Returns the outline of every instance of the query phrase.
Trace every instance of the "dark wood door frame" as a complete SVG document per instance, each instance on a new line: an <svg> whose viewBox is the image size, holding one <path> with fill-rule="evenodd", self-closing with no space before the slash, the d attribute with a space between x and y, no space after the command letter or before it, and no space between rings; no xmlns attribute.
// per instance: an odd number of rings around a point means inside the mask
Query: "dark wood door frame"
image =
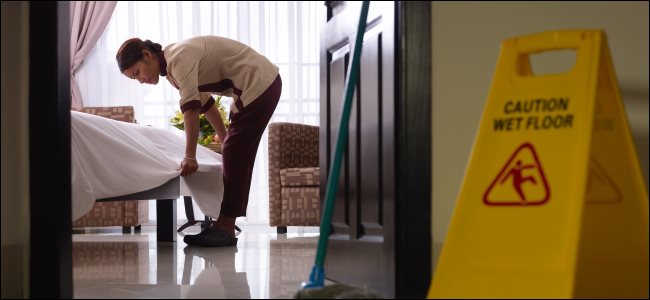
<svg viewBox="0 0 650 300"><path fill-rule="evenodd" d="M29 2L29 9L29 153L30 243L29 298L72 298L72 252L70 128L70 57L69 2L64 1L56 2Z"/></svg>
<svg viewBox="0 0 650 300"><path fill-rule="evenodd" d="M397 135L396 194L396 235L395 239L396 263L396 296L402 298L425 298L430 283L432 247L431 224L432 143L432 71L431 2L415 2L401 1L396 4L396 33L398 44L396 55L396 97Z"/></svg>
<svg viewBox="0 0 650 300"><path fill-rule="evenodd" d="M371 3L361 60L361 74L351 112L348 143L342 165L332 222L332 228L325 268L329 279L346 283L365 285L377 290L388 297L407 298L425 298L431 277L431 107L432 98L431 85L431 2L405 2ZM321 43L321 113L320 136L321 198L324 199L327 175L338 129L344 74L349 62L351 40L358 21L357 6L343 1L326 1L328 22L322 32ZM371 222L376 215L380 216L380 222ZM371 202L379 200L378 206Z"/></svg>

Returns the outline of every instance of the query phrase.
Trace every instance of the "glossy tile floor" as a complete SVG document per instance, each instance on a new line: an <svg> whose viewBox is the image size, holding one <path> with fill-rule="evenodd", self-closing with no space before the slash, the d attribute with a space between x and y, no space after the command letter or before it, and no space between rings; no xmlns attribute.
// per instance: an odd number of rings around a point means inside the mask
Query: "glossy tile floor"
<svg viewBox="0 0 650 300"><path fill-rule="evenodd" d="M155 226L144 226L141 233L122 234L120 229L98 229L75 231L73 235L73 274L74 298L291 298L299 289L301 282L306 281L313 265L318 237L318 227L289 227L288 234L276 234L275 228L256 226L242 227L237 247L217 248L189 247L182 241L184 234L180 232L175 243L156 243ZM195 234L201 230L197 225L184 230L188 234Z"/></svg>

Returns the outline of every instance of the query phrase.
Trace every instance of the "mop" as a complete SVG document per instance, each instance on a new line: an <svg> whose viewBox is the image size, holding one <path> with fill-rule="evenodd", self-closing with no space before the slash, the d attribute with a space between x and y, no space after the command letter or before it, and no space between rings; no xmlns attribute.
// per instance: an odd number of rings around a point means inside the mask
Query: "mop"
<svg viewBox="0 0 650 300"><path fill-rule="evenodd" d="M344 93L344 101L335 149L334 158L331 164L327 182L325 204L320 226L320 234L315 262L308 281L302 284L302 289L293 296L297 299L324 299L328 298L335 299L358 299L383 298L369 288L350 286L338 283L324 286L325 274L324 263L329 236L335 193L338 187L339 177L344 148L348 138L348 127L353 95L359 74L362 43L366 25L369 6L369 1L363 1L358 27L352 61L348 70Z"/></svg>

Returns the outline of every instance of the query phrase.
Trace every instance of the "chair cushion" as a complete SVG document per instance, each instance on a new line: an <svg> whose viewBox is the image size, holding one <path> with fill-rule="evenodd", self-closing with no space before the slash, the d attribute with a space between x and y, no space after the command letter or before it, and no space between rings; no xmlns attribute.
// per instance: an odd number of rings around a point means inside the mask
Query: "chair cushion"
<svg viewBox="0 0 650 300"><path fill-rule="evenodd" d="M281 186L285 187L292 186L319 186L320 177L319 172L319 167L311 167L307 168L288 168L280 170Z"/></svg>

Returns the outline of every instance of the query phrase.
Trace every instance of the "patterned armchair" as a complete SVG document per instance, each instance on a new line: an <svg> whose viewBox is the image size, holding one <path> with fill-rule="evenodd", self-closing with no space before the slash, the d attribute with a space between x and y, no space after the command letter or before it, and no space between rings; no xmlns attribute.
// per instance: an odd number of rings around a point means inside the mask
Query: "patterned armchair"
<svg viewBox="0 0 650 300"><path fill-rule="evenodd" d="M133 200L129 201L95 202L90 212L73 222L73 227L89 227L112 226L123 226L123 232L130 232L132 225L137 232L141 227L141 224L148 222L149 218L148 200ZM116 106L112 107L84 107L79 111L112 119L131 123L135 122L134 117L134 111L132 106Z"/></svg>
<svg viewBox="0 0 650 300"><path fill-rule="evenodd" d="M277 226L278 233L286 233L286 226L316 226L320 224L319 165L319 128L315 126L287 123L271 123L269 127L269 209L271 226Z"/></svg>

